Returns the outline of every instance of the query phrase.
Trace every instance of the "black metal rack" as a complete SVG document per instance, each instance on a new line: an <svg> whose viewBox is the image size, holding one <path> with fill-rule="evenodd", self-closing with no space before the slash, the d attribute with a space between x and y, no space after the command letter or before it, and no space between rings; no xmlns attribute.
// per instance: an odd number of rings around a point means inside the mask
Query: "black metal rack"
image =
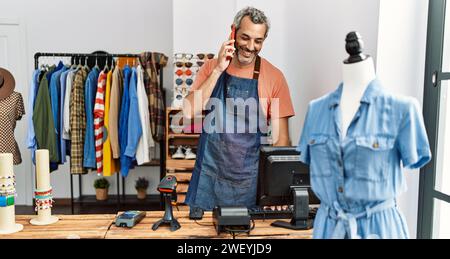
<svg viewBox="0 0 450 259"><path fill-rule="evenodd" d="M104 58L104 63L111 59L115 57L130 57L139 58L139 54L120 54L98 53L48 53L38 52L34 54L35 64L35 69L38 69L39 65L39 57L70 57L73 64L78 58L78 63L80 63L82 58L85 65L89 57L95 58L97 63L97 58ZM152 162L145 166L160 166L160 179L164 177L165 171L165 146L164 144L165 134L163 134L163 140L159 143L160 149L160 162L156 164L153 160ZM120 210L121 201L120 186L120 172L116 172L117 182L117 209ZM73 191L73 179L74 175L70 173L71 199L71 211L74 215L74 205L75 201ZM163 71L161 68L159 72L160 80L160 86L162 91L164 106L165 108L165 91L163 87ZM82 175L80 174L78 175L79 181L79 200L81 204L83 202L82 187ZM122 177L122 197L125 201L125 177ZM162 207L163 202L161 196L160 201L160 207ZM162 119L165 120L165 112Z"/></svg>

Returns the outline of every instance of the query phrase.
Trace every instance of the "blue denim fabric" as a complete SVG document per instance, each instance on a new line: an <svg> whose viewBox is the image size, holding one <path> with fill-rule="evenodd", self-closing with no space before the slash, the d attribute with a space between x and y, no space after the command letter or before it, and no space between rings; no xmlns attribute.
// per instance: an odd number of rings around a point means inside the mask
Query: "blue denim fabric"
<svg viewBox="0 0 450 259"><path fill-rule="evenodd" d="M417 101L413 98L391 95L383 89L379 80L375 79L367 87L361 100L360 106L348 129L347 135L342 137L340 101L343 87L342 82L337 90L310 103L298 147L301 161L310 165L310 169L312 189L322 202L314 223L314 238L329 238L343 235L335 233L335 225L343 223L330 215L341 215L340 219L353 219L362 212L367 212L356 220L357 230L352 229L359 237L408 238L408 233L404 219L397 207L395 200L398 195L406 190L406 184L400 165L412 169L421 167L431 160L431 154L424 124ZM383 207L371 216L367 215L369 210ZM345 237L354 236L346 232Z"/></svg>
<svg viewBox="0 0 450 259"><path fill-rule="evenodd" d="M41 72L39 69L35 69L33 73L29 92L28 105L28 111L30 114L28 117L27 143L27 148L31 150L32 160L35 165L35 152L37 148L37 142L35 136L34 123L33 125L32 116L34 108L35 99L37 94L39 83L39 76Z"/></svg>
<svg viewBox="0 0 450 259"><path fill-rule="evenodd" d="M131 163L124 153L127 147L128 139L128 126L130 103L130 98L129 94L130 82L132 71L128 65L126 65L123 70L123 92L121 102L121 107L119 117L119 134L120 154L121 174L124 176L128 175L129 170L131 165Z"/></svg>
<svg viewBox="0 0 450 259"><path fill-rule="evenodd" d="M96 95L99 72L98 68L94 67L89 73L86 80L85 85L85 99L86 121L86 127L84 147L83 163L83 167L95 169L96 167L96 151L95 146L94 127L93 123L94 119L94 113L93 113Z"/></svg>
<svg viewBox="0 0 450 259"><path fill-rule="evenodd" d="M64 106L66 87L66 81L68 73L72 70L68 69L61 74L60 79L60 84L61 88L60 95L59 101L60 99L59 110L60 108L59 116L60 114L59 121L59 131L60 129L59 139L61 155L60 159L62 164L63 164L68 160L66 159L67 153L67 149L68 145L66 145L67 140L64 139L63 136L62 132L64 127Z"/></svg>
<svg viewBox="0 0 450 259"><path fill-rule="evenodd" d="M200 138L196 162L186 199L186 203L193 207L198 207L204 210L211 210L216 206L223 206L228 205L254 207L256 200L256 190L261 132L258 128L255 133L250 129L249 116L247 116L226 108L225 100L229 98L234 99L241 98L245 101L251 98L255 100L259 108L258 85L258 80L235 77L223 72L218 81L210 97L220 99L223 103L223 115L217 108L207 111L207 115L218 110L216 118L223 118L225 129L231 120L234 120L234 133L206 133L204 127ZM238 133L236 126L238 121L247 127L245 133ZM249 110L249 115L258 115L258 111ZM230 113L232 117L226 117L225 113Z"/></svg>

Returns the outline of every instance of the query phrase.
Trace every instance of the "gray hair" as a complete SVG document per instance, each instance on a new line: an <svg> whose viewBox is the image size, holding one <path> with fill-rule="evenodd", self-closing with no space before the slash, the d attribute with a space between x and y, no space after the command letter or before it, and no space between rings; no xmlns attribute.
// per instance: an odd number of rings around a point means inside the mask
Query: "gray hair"
<svg viewBox="0 0 450 259"><path fill-rule="evenodd" d="M265 37L267 37L270 26L270 24L269 20L264 13L264 12L253 7L245 7L236 14L233 24L236 26L237 31L240 27L241 21L245 16L249 16L249 17L254 24L265 24L266 28Z"/></svg>

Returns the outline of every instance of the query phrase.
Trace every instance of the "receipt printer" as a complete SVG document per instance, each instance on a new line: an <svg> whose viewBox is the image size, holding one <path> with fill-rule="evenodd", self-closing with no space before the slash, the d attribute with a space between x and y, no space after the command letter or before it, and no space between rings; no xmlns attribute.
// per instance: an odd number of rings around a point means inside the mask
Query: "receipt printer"
<svg viewBox="0 0 450 259"><path fill-rule="evenodd" d="M218 235L222 232L231 232L235 231L239 229L243 231L250 231L250 224L251 218L248 212L247 207L229 206L218 206L213 209L213 222Z"/></svg>

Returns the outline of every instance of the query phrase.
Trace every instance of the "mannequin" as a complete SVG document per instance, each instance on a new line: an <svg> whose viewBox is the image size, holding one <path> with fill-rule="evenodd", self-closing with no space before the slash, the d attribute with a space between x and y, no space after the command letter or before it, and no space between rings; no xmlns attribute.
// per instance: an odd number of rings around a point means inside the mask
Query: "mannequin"
<svg viewBox="0 0 450 259"><path fill-rule="evenodd" d="M351 122L359 108L360 104L360 100L363 95L366 88L371 81L376 78L373 60L369 55L362 54L363 44L361 37L358 32L350 32L346 37L346 49L350 56L343 63L342 67L343 83L343 87L340 105L342 117L342 130L343 136L346 136L348 128Z"/></svg>
<svg viewBox="0 0 450 259"><path fill-rule="evenodd" d="M14 137L14 130L16 126L16 121L21 119L25 113L22 95L19 93L14 91L15 86L15 82L14 78L10 72L3 68L0 68L0 112L0 130L1 134L0 143L0 153L13 153L13 161L14 165L20 164L22 161L19 147Z"/></svg>

